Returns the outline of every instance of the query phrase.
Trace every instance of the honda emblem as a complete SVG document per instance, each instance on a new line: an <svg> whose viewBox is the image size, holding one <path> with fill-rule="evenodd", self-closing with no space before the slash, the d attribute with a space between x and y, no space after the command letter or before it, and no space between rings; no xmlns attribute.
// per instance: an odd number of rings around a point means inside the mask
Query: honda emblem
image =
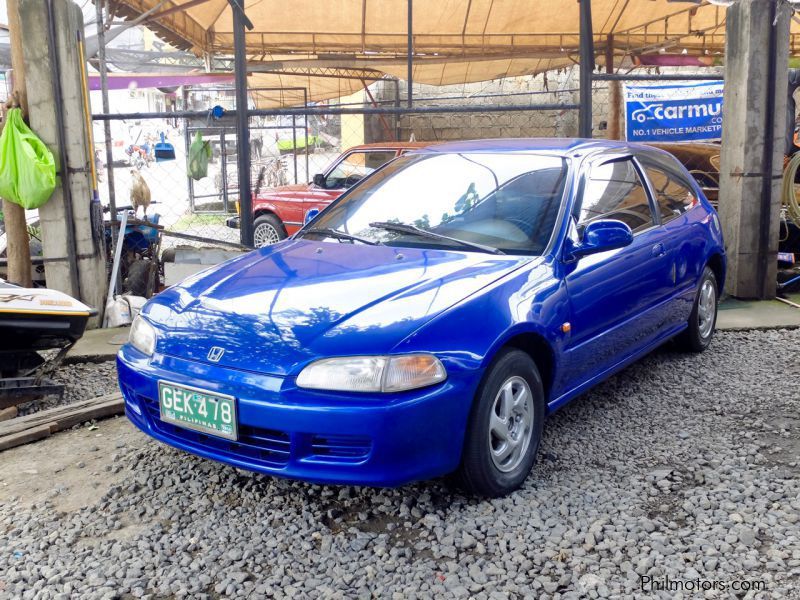
<svg viewBox="0 0 800 600"><path fill-rule="evenodd" d="M207 359L211 362L216 363L220 361L225 352L224 348L216 346L213 346L209 351L207 355Z"/></svg>

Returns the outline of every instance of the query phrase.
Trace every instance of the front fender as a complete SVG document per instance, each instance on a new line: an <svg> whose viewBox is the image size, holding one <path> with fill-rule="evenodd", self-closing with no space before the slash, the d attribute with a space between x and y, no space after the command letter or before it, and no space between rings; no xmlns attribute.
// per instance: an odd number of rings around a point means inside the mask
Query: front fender
<svg viewBox="0 0 800 600"><path fill-rule="evenodd" d="M555 277L551 263L541 262L517 272L483 289L450 308L407 337L394 348L392 352L429 352L438 355L447 368L474 371L478 381L499 350L521 335L534 334L547 344L552 354L552 369L558 369L565 336L560 327L569 319L569 305L563 281Z"/></svg>

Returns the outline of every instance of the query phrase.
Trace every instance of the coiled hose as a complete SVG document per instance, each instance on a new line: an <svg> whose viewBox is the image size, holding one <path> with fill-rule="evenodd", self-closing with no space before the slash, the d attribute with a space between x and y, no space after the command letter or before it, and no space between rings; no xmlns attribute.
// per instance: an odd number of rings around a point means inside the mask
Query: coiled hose
<svg viewBox="0 0 800 600"><path fill-rule="evenodd" d="M782 203L786 209L786 215L796 226L800 228L800 203L797 195L795 191L795 182L798 170L800 167L800 152L793 155L784 170L782 196Z"/></svg>

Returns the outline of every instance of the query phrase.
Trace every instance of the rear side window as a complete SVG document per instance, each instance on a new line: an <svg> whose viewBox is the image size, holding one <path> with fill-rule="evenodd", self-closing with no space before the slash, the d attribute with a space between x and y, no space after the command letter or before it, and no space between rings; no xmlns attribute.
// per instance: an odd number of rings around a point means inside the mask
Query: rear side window
<svg viewBox="0 0 800 600"><path fill-rule="evenodd" d="M647 193L631 160L627 159L609 162L592 166L586 179L580 203L574 215L580 228L593 221L603 219L614 219L626 223L634 233L647 229L655 224Z"/></svg>
<svg viewBox="0 0 800 600"><path fill-rule="evenodd" d="M662 224L666 223L678 217L694 206L698 201L696 194L688 185L674 174L663 169L646 163L644 169L652 185Z"/></svg>

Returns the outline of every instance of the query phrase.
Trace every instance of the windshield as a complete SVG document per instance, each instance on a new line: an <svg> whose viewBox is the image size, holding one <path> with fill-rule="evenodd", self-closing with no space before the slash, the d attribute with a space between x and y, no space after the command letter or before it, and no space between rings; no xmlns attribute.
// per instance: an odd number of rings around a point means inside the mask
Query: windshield
<svg viewBox="0 0 800 600"><path fill-rule="evenodd" d="M566 180L567 164L562 157L531 154L464 153L460 154L412 154L399 158L371 176L319 216L304 230L304 234L330 238L324 232L312 233L317 229L346 233L356 239L335 238L342 243L356 243L364 240L396 246L428 247L469 250L461 241L493 248L509 253L539 255L547 247L557 216ZM409 225L424 231L401 230L391 224ZM424 232L432 232L440 236L427 236Z"/></svg>

